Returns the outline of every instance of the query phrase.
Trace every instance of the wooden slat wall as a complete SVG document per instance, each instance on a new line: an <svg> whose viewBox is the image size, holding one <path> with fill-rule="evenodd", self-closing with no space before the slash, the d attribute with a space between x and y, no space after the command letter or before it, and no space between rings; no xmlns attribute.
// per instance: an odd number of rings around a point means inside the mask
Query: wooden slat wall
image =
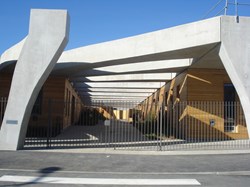
<svg viewBox="0 0 250 187"><path fill-rule="evenodd" d="M225 70L215 69L189 69L188 71L187 86L188 90L187 91L187 100L190 101L224 101L224 84L227 83L231 83L231 81Z"/></svg>
<svg viewBox="0 0 250 187"><path fill-rule="evenodd" d="M63 77L49 77L44 84L43 89L43 99L47 100L47 99L51 98L59 100L61 99L62 101L64 98L65 80L65 78ZM12 77L12 74L0 74L0 97L8 97L8 96L10 89Z"/></svg>
<svg viewBox="0 0 250 187"><path fill-rule="evenodd" d="M58 77L50 76L46 81L43 87L43 99L48 100L48 99L59 100L63 101L64 100L65 82L65 77Z"/></svg>
<svg viewBox="0 0 250 187"><path fill-rule="evenodd" d="M195 107L202 113L197 113L193 111L189 111L189 118L191 117L195 119L189 119L190 123L188 128L192 132L187 136L194 136L199 134L200 138L209 138L214 139L218 135L223 139L243 139L248 138L246 125L244 119L243 121L244 115L241 106L237 107L236 117L237 123L237 128L236 132L224 132L224 116L223 118L224 111L224 107L217 105L215 111L209 111L211 108L207 106L203 106L199 105L199 108ZM224 102L224 83L231 83L231 81L225 70L211 69L189 69L187 76L187 101L200 101L204 103L210 101L215 101ZM209 119L216 119L216 125L213 127L209 127ZM220 111L220 115L216 114L215 116L211 115L216 111ZM239 101L238 95L235 101ZM206 115L201 114L206 112Z"/></svg>
<svg viewBox="0 0 250 187"><path fill-rule="evenodd" d="M57 132L59 132L69 126L75 123L76 123L79 118L81 109L81 101L79 97L70 83L65 77L54 76L50 76L46 81L43 86L43 99L42 114L37 116L33 121L32 117L30 120L30 124L37 126L47 126L49 118L49 112L50 114L52 128L58 128ZM72 99L73 95L75 98L75 111L73 119L73 121L71 121L72 109ZM66 91L68 91L69 95L67 100L66 96ZM68 110L66 114L66 110L67 106L69 111Z"/></svg>
<svg viewBox="0 0 250 187"><path fill-rule="evenodd" d="M42 88L42 110L41 115L32 115L30 119L29 125L38 128L37 130L44 128L46 128L49 122L49 117L51 120L51 124L54 128L57 124L58 132L62 126L63 120L64 97L65 81L65 77L61 77L49 76L47 80L45 82Z"/></svg>
<svg viewBox="0 0 250 187"><path fill-rule="evenodd" d="M237 107L237 128L237 132L224 132L224 109L222 106L218 106L215 110L221 112L217 115L215 111L212 112L210 107L206 106L206 102L213 101L224 102L224 83L231 83L231 81L225 70L219 69L189 69L176 77L170 82L160 89L143 103L143 107L144 115L151 113L156 113L156 108L153 103L153 100L157 101L157 95L159 95L159 102L163 101L162 93L167 92L168 94L166 98L167 102L165 102L166 106L166 112L172 110L173 106L178 108L179 111L172 111L175 118L178 115L182 116L182 120L178 119L173 119L171 123L181 134L186 136L187 139L214 140L219 137L221 139L243 139L248 138L246 125L244 120L244 115L241 107ZM181 102L187 102L200 101L200 105L193 108L187 105L188 109L188 114L182 114L187 111L185 106L182 112L178 104ZM213 127L210 126L209 121L212 117L216 121L216 125ZM179 87L179 95L177 92L177 87ZM186 125L179 125L183 123L184 121ZM238 96L235 101L239 101Z"/></svg>
<svg viewBox="0 0 250 187"><path fill-rule="evenodd" d="M65 102L66 103L67 103L65 107L64 108L64 115L63 124L63 128L65 128L78 122L79 121L82 105L81 99L80 98L76 92L73 87L67 79L64 80L65 85L63 94L63 98ZM75 97L75 106L72 106L72 98ZM72 114L72 107L76 108L74 114ZM74 115L73 120L72 122L72 115ZM68 110L68 112L66 111ZM68 109L67 108L68 106Z"/></svg>

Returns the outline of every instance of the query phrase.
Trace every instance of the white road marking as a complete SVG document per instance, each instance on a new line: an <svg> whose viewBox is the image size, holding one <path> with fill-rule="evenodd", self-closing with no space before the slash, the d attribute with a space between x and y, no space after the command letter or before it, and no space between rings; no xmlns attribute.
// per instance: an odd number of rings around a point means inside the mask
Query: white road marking
<svg viewBox="0 0 250 187"><path fill-rule="evenodd" d="M104 178L70 178L58 177L28 176L22 176L6 175L2 175L4 176L0 177L0 181L5 182L10 182L31 183L41 183L62 184L80 184L99 185L202 185L195 179L130 179L126 179Z"/></svg>
<svg viewBox="0 0 250 187"><path fill-rule="evenodd" d="M55 171L47 170L48 173L52 173L56 172L56 173L75 174L101 174L105 175L106 174L125 175L247 175L249 176L250 175L250 171L215 171L191 172L128 172L110 171L87 171L61 170ZM40 171L41 170L25 169L21 169L11 168L13 169L7 168L0 168L0 171L22 172L39 173Z"/></svg>

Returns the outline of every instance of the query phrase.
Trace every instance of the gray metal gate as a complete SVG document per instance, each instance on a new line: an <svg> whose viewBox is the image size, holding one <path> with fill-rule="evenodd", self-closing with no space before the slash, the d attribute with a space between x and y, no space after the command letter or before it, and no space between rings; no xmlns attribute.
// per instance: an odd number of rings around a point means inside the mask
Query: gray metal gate
<svg viewBox="0 0 250 187"><path fill-rule="evenodd" d="M7 102L7 98L5 97L1 97L0 100L0 128L1 126L4 115L5 110L6 108Z"/></svg>
<svg viewBox="0 0 250 187"><path fill-rule="evenodd" d="M87 106L77 102L71 103L49 100L42 104L43 108L34 107L27 133L27 137L25 143L25 148L32 148L36 147L43 148L71 148L75 147L90 148L98 147L103 148L142 150L179 150L202 149L234 149L249 148L250 146L245 119L240 103L236 102L224 103L226 102L182 102L166 105L155 103L149 103L146 105L130 102L100 102Z"/></svg>

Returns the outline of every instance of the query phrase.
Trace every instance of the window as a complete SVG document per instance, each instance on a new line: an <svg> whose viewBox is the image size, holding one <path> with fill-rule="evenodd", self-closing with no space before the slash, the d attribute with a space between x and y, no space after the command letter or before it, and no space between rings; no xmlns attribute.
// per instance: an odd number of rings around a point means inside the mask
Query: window
<svg viewBox="0 0 250 187"><path fill-rule="evenodd" d="M224 84L224 131L227 132L236 132L235 116L236 116L235 104L235 100L236 92L234 87L233 84Z"/></svg>

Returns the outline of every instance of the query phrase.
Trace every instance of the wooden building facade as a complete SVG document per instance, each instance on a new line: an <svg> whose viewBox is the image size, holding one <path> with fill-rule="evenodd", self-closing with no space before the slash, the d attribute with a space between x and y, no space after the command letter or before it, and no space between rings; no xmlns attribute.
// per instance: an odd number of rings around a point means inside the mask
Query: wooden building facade
<svg viewBox="0 0 250 187"><path fill-rule="evenodd" d="M51 131L55 135L59 134L63 130L70 126L70 125L78 123L82 109L82 102L80 98L69 81L65 77L61 76L49 76L39 93L33 108L29 122L27 135L35 134L32 132L36 132L36 136L39 136L38 132L40 131L40 136L44 136L47 132L48 124L51 124ZM12 74L0 74L0 83L1 87L0 92L0 98L8 98L9 93L11 84Z"/></svg>
<svg viewBox="0 0 250 187"><path fill-rule="evenodd" d="M248 137L247 128L243 111L238 96L230 79L225 70L221 69L188 69L177 76L156 92L145 100L142 104L142 109L144 118L150 113L157 117L160 106L164 106L165 112L165 129L168 129L166 135L169 136L190 140L194 140L195 139L201 141L221 139L247 139Z"/></svg>

